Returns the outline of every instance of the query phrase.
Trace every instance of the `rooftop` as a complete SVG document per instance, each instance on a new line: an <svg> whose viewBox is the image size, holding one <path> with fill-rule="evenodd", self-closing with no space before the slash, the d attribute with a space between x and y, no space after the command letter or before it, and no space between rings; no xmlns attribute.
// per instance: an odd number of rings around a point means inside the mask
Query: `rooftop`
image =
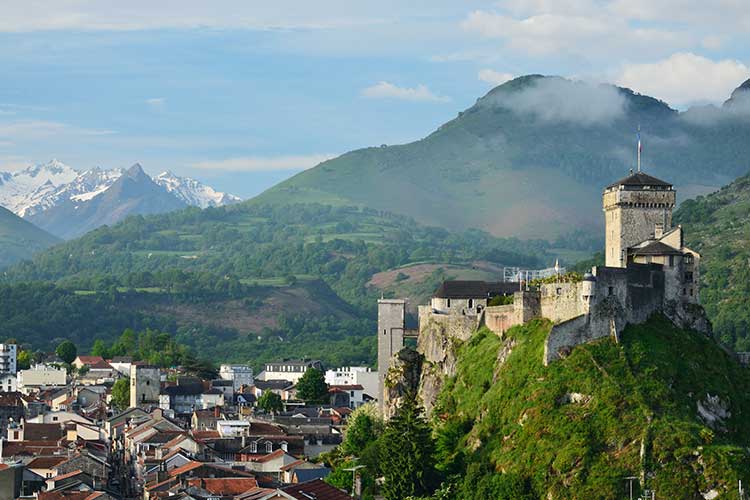
<svg viewBox="0 0 750 500"><path fill-rule="evenodd" d="M632 173L628 176L617 181L607 186L607 189L621 186L630 187L642 187L649 186L664 189L671 189L672 185L666 182L645 173L641 171L641 172Z"/></svg>
<svg viewBox="0 0 750 500"><path fill-rule="evenodd" d="M457 299L464 298L472 298L477 299L488 298L499 295L506 295L514 293L518 288L518 283L500 282L470 281L459 280L452 280L443 282L433 296L439 298L453 298Z"/></svg>

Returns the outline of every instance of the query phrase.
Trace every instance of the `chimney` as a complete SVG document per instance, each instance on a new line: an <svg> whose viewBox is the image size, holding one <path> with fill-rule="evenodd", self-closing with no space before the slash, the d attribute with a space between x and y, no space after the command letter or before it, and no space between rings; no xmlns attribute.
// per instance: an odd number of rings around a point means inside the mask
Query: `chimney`
<svg viewBox="0 0 750 500"><path fill-rule="evenodd" d="M663 237L664 231L664 225L661 223L656 223L655 225L654 238L658 240L659 239Z"/></svg>
<svg viewBox="0 0 750 500"><path fill-rule="evenodd" d="M220 417L219 408L220 407L216 406L214 408L214 417L218 419Z"/></svg>

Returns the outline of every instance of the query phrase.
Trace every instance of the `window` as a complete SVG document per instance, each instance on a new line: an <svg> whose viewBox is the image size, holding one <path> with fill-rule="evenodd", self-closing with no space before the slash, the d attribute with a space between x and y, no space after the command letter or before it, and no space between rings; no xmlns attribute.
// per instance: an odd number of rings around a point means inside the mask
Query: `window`
<svg viewBox="0 0 750 500"><path fill-rule="evenodd" d="M468 302L468 306L469 308L473 308L474 304L474 303L473 299L469 299Z"/></svg>
<svg viewBox="0 0 750 500"><path fill-rule="evenodd" d="M692 265L694 260L693 255L691 254L686 254L684 257L684 261L686 265Z"/></svg>
<svg viewBox="0 0 750 500"><path fill-rule="evenodd" d="M450 308L451 306L451 299L447 299L447 307Z"/></svg>
<svg viewBox="0 0 750 500"><path fill-rule="evenodd" d="M271 453L273 450L273 446L272 442L268 441L266 443L266 451L267 453Z"/></svg>
<svg viewBox="0 0 750 500"><path fill-rule="evenodd" d="M686 290L687 289L683 288L682 293L682 295L686 295Z"/></svg>
<svg viewBox="0 0 750 500"><path fill-rule="evenodd" d="M686 283L692 283L693 281L693 272L685 272L684 279Z"/></svg>
<svg viewBox="0 0 750 500"><path fill-rule="evenodd" d="M674 255L670 255L669 258L669 265L670 267L674 267Z"/></svg>
<svg viewBox="0 0 750 500"><path fill-rule="evenodd" d="M250 452L253 453L257 453L257 443L255 442L251 442L250 445Z"/></svg>
<svg viewBox="0 0 750 500"><path fill-rule="evenodd" d="M609 286L608 289L608 295L611 296L614 294L614 288L613 286Z"/></svg>
<svg viewBox="0 0 750 500"><path fill-rule="evenodd" d="M280 445L281 449L286 452L288 451L288 443L284 441L280 443Z"/></svg>
<svg viewBox="0 0 750 500"><path fill-rule="evenodd" d="M690 296L693 296L693 288L690 288L689 291Z"/></svg>

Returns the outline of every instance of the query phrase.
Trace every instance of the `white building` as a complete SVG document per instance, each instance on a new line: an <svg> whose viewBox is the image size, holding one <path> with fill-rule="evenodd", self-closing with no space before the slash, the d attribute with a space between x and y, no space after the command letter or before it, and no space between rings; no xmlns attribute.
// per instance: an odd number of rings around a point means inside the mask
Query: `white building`
<svg viewBox="0 0 750 500"><path fill-rule="evenodd" d="M378 372L373 370L368 367L363 367L343 367L331 370L327 370L325 374L325 382L330 386L360 385L364 388L364 393L374 398L377 397L378 385Z"/></svg>
<svg viewBox="0 0 750 500"><path fill-rule="evenodd" d="M234 437L249 436L251 425L249 421L241 420L219 420L217 423L217 429L222 437Z"/></svg>
<svg viewBox="0 0 750 500"><path fill-rule="evenodd" d="M14 344L0 344L0 373L9 373L15 375L17 371L17 346Z"/></svg>
<svg viewBox="0 0 750 500"><path fill-rule="evenodd" d="M224 380L231 380L233 383L234 392L240 392L241 387L244 385L249 386L254 383L253 370L249 366L243 365L232 365L224 364L220 366L219 377Z"/></svg>
<svg viewBox="0 0 750 500"><path fill-rule="evenodd" d="M66 385L67 381L66 369L56 367L51 365L41 364L36 364L29 369L18 371L18 388L24 392L44 387L61 387Z"/></svg>
<svg viewBox="0 0 750 500"><path fill-rule="evenodd" d="M17 375L8 373L0 374L0 392L17 392Z"/></svg>
<svg viewBox="0 0 750 500"><path fill-rule="evenodd" d="M316 360L284 360L265 364L265 370L257 378L264 381L277 380L287 380L295 385L308 369L314 368L322 371L322 365L320 361Z"/></svg>

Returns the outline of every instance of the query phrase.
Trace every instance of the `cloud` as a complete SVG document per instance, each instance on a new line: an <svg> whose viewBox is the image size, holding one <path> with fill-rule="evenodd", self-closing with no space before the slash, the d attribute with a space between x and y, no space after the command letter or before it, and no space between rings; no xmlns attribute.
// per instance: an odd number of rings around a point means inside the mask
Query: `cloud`
<svg viewBox="0 0 750 500"><path fill-rule="evenodd" d="M253 172L276 171L303 170L311 168L319 164L336 156L331 154L314 154L312 155L298 155L267 157L236 157L218 160L211 160L194 163L190 166L197 169L212 170Z"/></svg>
<svg viewBox="0 0 750 500"><path fill-rule="evenodd" d="M750 67L739 61L727 59L716 61L691 53L677 53L665 59L653 63L637 64L628 64L623 67L617 80L618 84L648 95L652 95L677 105L685 105L698 102L718 102L726 100L734 89L750 77Z"/></svg>
<svg viewBox="0 0 750 500"><path fill-rule="evenodd" d="M520 91L495 94L489 100L479 101L487 104L508 108L519 114L535 116L539 120L549 122L573 122L587 125L608 122L623 115L625 108L625 99L617 89L610 85L597 85L590 83L550 77L536 81Z"/></svg>
<svg viewBox="0 0 750 500"><path fill-rule="evenodd" d="M166 108L166 99L162 97L157 98L152 98L146 99L146 103L152 110L157 111L164 111Z"/></svg>
<svg viewBox="0 0 750 500"><path fill-rule="evenodd" d="M683 33L662 29L631 26L626 19L612 17L600 9L565 12L552 8L545 10L534 8L531 15L514 16L508 13L480 10L472 11L461 23L462 28L468 32L475 33L485 38L501 40L509 48L535 56L544 56L556 54L574 54L587 58L596 56L611 58L612 51L631 52L647 48L653 52L657 46L660 50L683 46L690 38Z"/></svg>
<svg viewBox="0 0 750 500"><path fill-rule="evenodd" d="M26 140L53 137L64 135L71 136L98 136L111 135L116 133L115 131L83 128L68 124L53 121L35 120L28 120L6 123L0 123L0 139L9 140Z"/></svg>
<svg viewBox="0 0 750 500"><path fill-rule="evenodd" d="M514 78L514 75L510 73L497 72L497 71L490 69L481 69L478 74L478 79L496 86L500 85Z"/></svg>
<svg viewBox="0 0 750 500"><path fill-rule="evenodd" d="M413 88L398 86L386 81L381 81L376 84L366 88L361 91L362 97L381 99L396 99L412 101L450 102L450 98L433 93L427 86L420 84Z"/></svg>

